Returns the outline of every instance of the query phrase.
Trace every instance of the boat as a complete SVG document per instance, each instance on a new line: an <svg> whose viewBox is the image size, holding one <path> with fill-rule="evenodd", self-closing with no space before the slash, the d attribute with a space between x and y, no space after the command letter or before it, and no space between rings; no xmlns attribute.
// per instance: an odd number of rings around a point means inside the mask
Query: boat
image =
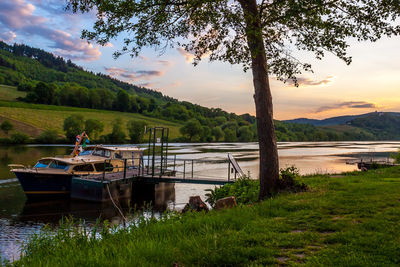
<svg viewBox="0 0 400 267"><path fill-rule="evenodd" d="M83 177L89 175L116 172L122 172L127 165L130 168L138 168L144 151L135 146L105 146L101 145L89 146L80 146L84 133L81 134L79 142L77 142L71 155L66 155L51 157L46 157L39 159L37 163L32 167L16 164L9 164L10 171L14 173L21 185L27 197L46 195L69 196L71 189L71 185L72 177Z"/></svg>

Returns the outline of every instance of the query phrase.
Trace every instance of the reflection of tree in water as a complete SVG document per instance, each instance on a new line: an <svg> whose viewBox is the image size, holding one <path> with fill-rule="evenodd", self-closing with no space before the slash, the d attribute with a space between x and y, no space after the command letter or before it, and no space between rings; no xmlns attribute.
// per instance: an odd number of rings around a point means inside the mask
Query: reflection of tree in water
<svg viewBox="0 0 400 267"><path fill-rule="evenodd" d="M27 151L28 149L28 147L24 145L16 145L11 147L11 152L14 153L18 154L19 153L23 153Z"/></svg>
<svg viewBox="0 0 400 267"><path fill-rule="evenodd" d="M50 146L37 146L39 147L35 147L42 155L47 156L52 156L69 154L72 152L73 148L72 147L68 147Z"/></svg>
<svg viewBox="0 0 400 267"><path fill-rule="evenodd" d="M6 152L1 154L0 159L0 164L3 165L7 165L12 163L13 159L14 158L10 157L8 152L6 150Z"/></svg>

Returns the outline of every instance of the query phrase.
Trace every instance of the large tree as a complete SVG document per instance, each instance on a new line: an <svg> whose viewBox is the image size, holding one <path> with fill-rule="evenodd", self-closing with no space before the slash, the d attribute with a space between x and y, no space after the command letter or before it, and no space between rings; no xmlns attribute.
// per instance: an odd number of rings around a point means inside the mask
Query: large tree
<svg viewBox="0 0 400 267"><path fill-rule="evenodd" d="M83 37L104 45L121 33L125 36L123 49L115 53L116 58L124 52L136 57L143 47L154 47L163 51L167 48L178 46L195 55L195 65L199 62L203 56L207 55L211 61L216 60L224 61L234 64L242 64L245 70L251 69L253 75L254 93L260 152L260 200L276 190L279 170L275 130L274 132L272 97L269 82L269 74L282 81L293 80L297 85L296 76L302 72L311 70L311 65L306 62L301 62L292 55L295 49L311 51L320 60L326 52L333 53L350 65L351 59L347 54L348 42L351 38L360 41L375 41L383 36L398 35L400 31L397 20L400 12L399 0L231 0L69 0L68 7L75 11L89 12L94 9L98 16L92 31L83 30Z"/></svg>

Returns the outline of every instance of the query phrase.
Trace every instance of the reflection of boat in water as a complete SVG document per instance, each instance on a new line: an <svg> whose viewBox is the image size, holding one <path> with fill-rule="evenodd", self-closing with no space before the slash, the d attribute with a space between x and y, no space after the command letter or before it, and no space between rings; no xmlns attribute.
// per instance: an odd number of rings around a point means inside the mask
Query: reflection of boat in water
<svg viewBox="0 0 400 267"><path fill-rule="evenodd" d="M83 176L93 174L98 174L116 172L123 172L125 161L127 166L133 167L139 166L143 151L137 147L131 146L123 146L119 147L103 146L99 145L87 147L81 152L75 155L77 148L74 149L73 155L59 156L42 158L32 167L27 167L23 165L10 164L9 166L18 179L24 191L27 196L40 195L64 195L69 196L71 188L71 181L73 176Z"/></svg>
<svg viewBox="0 0 400 267"><path fill-rule="evenodd" d="M57 224L63 218L71 216L75 218L82 219L87 222L94 223L99 218L105 219L113 221L121 215L112 202L92 202L68 199L44 200L44 199L37 201L28 199L19 213L18 217L18 221L29 222L35 222ZM125 215L130 212L134 212L134 209L141 210L150 207L155 211L163 211L167 208L168 204L175 201L175 184L171 183L162 183L154 185L140 185L134 190L137 194L128 199L118 199L117 204Z"/></svg>

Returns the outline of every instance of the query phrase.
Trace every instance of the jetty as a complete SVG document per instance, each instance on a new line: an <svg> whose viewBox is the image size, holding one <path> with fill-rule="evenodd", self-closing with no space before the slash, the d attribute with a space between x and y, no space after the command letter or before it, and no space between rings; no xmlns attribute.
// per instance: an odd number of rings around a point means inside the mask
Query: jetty
<svg viewBox="0 0 400 267"><path fill-rule="evenodd" d="M399 166L400 164L396 164L394 159L390 158L376 158L370 157L372 158L365 158L350 160L346 161L346 164L357 164L358 169L364 171L372 169L384 168L386 167Z"/></svg>
<svg viewBox="0 0 400 267"><path fill-rule="evenodd" d="M72 178L70 195L72 199L76 199L100 202L123 198L130 198L135 191L148 190L153 190L158 183L185 183L198 184L221 185L229 183L233 183L236 179L245 176L234 157L230 154L227 155L227 177L215 177L203 175L199 175L196 169L196 164L200 168L202 164L209 161L194 159L179 159L176 155L172 156L168 156L168 140L169 128L157 127L148 129L149 135L149 142L147 150L147 155L141 155L139 158L125 159L122 167L115 167L110 164L110 160L104 160L103 174L92 174L76 176ZM135 164L139 160L139 165ZM116 172L114 168L118 168Z"/></svg>

